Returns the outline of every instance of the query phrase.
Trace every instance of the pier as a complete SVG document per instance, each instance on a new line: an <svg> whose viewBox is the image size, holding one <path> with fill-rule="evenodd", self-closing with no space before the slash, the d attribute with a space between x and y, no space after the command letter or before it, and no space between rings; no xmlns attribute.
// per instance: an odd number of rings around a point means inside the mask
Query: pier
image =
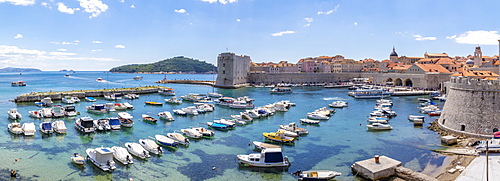
<svg viewBox="0 0 500 181"><path fill-rule="evenodd" d="M143 87L121 88L106 89L88 90L82 90L62 91L52 92L54 91L46 92L35 92L27 93L17 96L14 100L14 102L32 102L39 101L45 97L49 97L53 100L60 100L66 96L72 96L80 98L91 97L102 97L106 94L118 93L125 94L141 94L156 93L162 89L168 89L168 87L160 86L147 86Z"/></svg>
<svg viewBox="0 0 500 181"><path fill-rule="evenodd" d="M206 85L213 86L215 83L215 81L201 80L168 80L164 79L156 82L154 83L169 84L169 83L176 84L193 84Z"/></svg>

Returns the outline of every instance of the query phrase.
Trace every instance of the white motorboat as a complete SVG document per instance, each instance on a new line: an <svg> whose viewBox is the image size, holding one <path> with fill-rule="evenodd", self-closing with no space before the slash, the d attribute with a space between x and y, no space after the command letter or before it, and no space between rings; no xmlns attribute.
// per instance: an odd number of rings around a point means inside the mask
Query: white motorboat
<svg viewBox="0 0 500 181"><path fill-rule="evenodd" d="M278 129L277 132L279 132L283 134L284 136L293 137L298 137L298 134L295 132L290 131L283 129Z"/></svg>
<svg viewBox="0 0 500 181"><path fill-rule="evenodd" d="M337 108L341 108L349 106L347 105L349 104L345 101L335 101L330 104L329 105L330 107Z"/></svg>
<svg viewBox="0 0 500 181"><path fill-rule="evenodd" d="M173 110L174 114L178 115L182 115L183 116L187 115L187 113L180 109L175 109Z"/></svg>
<svg viewBox="0 0 500 181"><path fill-rule="evenodd" d="M169 146L173 147L177 146L178 143L179 145L179 142L173 139L163 135L155 135L155 140L159 143L164 146Z"/></svg>
<svg viewBox="0 0 500 181"><path fill-rule="evenodd" d="M366 126L368 129L369 130L391 130L394 128L388 124L377 123L373 123L371 124L366 125Z"/></svg>
<svg viewBox="0 0 500 181"><path fill-rule="evenodd" d="M90 113L107 113L107 111L103 104L93 104L90 106L86 106L87 111Z"/></svg>
<svg viewBox="0 0 500 181"><path fill-rule="evenodd" d="M65 116L69 116L69 117L73 116L77 116L78 113L77 112L75 108L75 106L71 105L66 105L63 107Z"/></svg>
<svg viewBox="0 0 500 181"><path fill-rule="evenodd" d="M367 121L367 122L372 123L388 123L388 119L385 117L370 117Z"/></svg>
<svg viewBox="0 0 500 181"><path fill-rule="evenodd" d="M334 109L328 109L325 107L321 107L323 108L319 108L314 111L315 112L319 114L321 114L329 117L330 116L336 112L336 110Z"/></svg>
<svg viewBox="0 0 500 181"><path fill-rule="evenodd" d="M118 118L129 119L133 119L133 115L132 117L129 113L125 112L119 112L118 114Z"/></svg>
<svg viewBox="0 0 500 181"><path fill-rule="evenodd" d="M227 119L225 120L233 123L234 123L239 126L243 126L248 124L246 123L248 122L240 120L236 119Z"/></svg>
<svg viewBox="0 0 500 181"><path fill-rule="evenodd" d="M280 102L278 102L273 104L272 105L272 106L275 111L279 111L284 112L288 111L287 105Z"/></svg>
<svg viewBox="0 0 500 181"><path fill-rule="evenodd" d="M36 110L32 110L34 111L29 111L30 117L39 118L43 118L43 116L40 109L39 111Z"/></svg>
<svg viewBox="0 0 500 181"><path fill-rule="evenodd" d="M214 92L210 93L207 93L209 97L215 98L219 98L224 96L223 95L218 93L212 93Z"/></svg>
<svg viewBox="0 0 500 181"><path fill-rule="evenodd" d="M128 109L127 106L124 105L124 103L114 103L114 109L118 111L122 111Z"/></svg>
<svg viewBox="0 0 500 181"><path fill-rule="evenodd" d="M9 119L18 120L16 119L21 119L22 117L22 115L16 110L18 109L11 109L6 113L8 113Z"/></svg>
<svg viewBox="0 0 500 181"><path fill-rule="evenodd" d="M278 145L271 144L255 141L251 142L256 146L254 147L260 150L266 149L269 148L282 148Z"/></svg>
<svg viewBox="0 0 500 181"><path fill-rule="evenodd" d="M307 130L303 128L299 128L297 124L294 122L293 122L286 125L279 125L280 128L285 130L294 132L300 135L304 134L308 134L308 131Z"/></svg>
<svg viewBox="0 0 500 181"><path fill-rule="evenodd" d="M93 120L93 122L94 126L97 131L102 131L111 130L111 125L109 123L109 119L96 119L98 120Z"/></svg>
<svg viewBox="0 0 500 181"><path fill-rule="evenodd" d="M13 123L8 124L8 131L14 134L21 135L19 134L23 134L23 129L21 128L21 124L17 122L13 122Z"/></svg>
<svg viewBox="0 0 500 181"><path fill-rule="evenodd" d="M251 122L253 121L253 118L252 118L245 113L242 113L241 111L240 115L231 115L231 118L236 119L240 121Z"/></svg>
<svg viewBox="0 0 500 181"><path fill-rule="evenodd" d="M195 106L188 106L190 107L182 108L182 112L183 111L188 114L191 115L197 115L199 114L198 111Z"/></svg>
<svg viewBox="0 0 500 181"><path fill-rule="evenodd" d="M318 124L321 122L317 120L305 119L300 119L300 122L306 124Z"/></svg>
<svg viewBox="0 0 500 181"><path fill-rule="evenodd" d="M78 165L84 165L85 159L83 156L78 154L79 153L74 153L71 157L72 162Z"/></svg>
<svg viewBox="0 0 500 181"><path fill-rule="evenodd" d="M210 137L214 136L215 133L213 131L206 129L202 127L190 127L193 129L199 132L204 136L206 137Z"/></svg>
<svg viewBox="0 0 500 181"><path fill-rule="evenodd" d="M115 163L113 160L113 152L111 148L105 147L100 147L102 148L98 148L92 149L90 148L86 150L88 160L90 160L93 164L99 168L104 171L110 172L116 169Z"/></svg>
<svg viewBox="0 0 500 181"><path fill-rule="evenodd" d="M175 92L172 90L175 90L170 88L168 89L162 89L158 91L159 94L169 96L175 96Z"/></svg>
<svg viewBox="0 0 500 181"><path fill-rule="evenodd" d="M148 151L153 154L154 154L158 155L163 154L163 150L154 140L148 139L139 139L138 141L141 146Z"/></svg>
<svg viewBox="0 0 500 181"><path fill-rule="evenodd" d="M281 148L266 148L261 151L261 153L254 153L247 155L237 155L237 159L239 164L243 165L247 165L255 167L286 167L290 166L290 162L288 161L288 157L284 156L283 156Z"/></svg>
<svg viewBox="0 0 500 181"><path fill-rule="evenodd" d="M51 108L52 117L56 117L55 118L59 117L63 117L65 116L65 112L63 107L60 105L56 105Z"/></svg>
<svg viewBox="0 0 500 181"><path fill-rule="evenodd" d="M133 155L142 159L145 159L150 157L149 152L143 147L138 143L132 143L128 142L130 143L125 143L125 148Z"/></svg>
<svg viewBox="0 0 500 181"><path fill-rule="evenodd" d="M490 139L488 140L484 140L479 142L479 145L475 149L481 152L487 151L486 150L487 147L488 149L488 151L496 152L500 151L500 139Z"/></svg>
<svg viewBox="0 0 500 181"><path fill-rule="evenodd" d="M109 124L111 128L111 129L116 130L121 129L121 123L119 119L120 118L114 117L110 118L108 118Z"/></svg>
<svg viewBox="0 0 500 181"><path fill-rule="evenodd" d="M197 139L202 138L203 135L201 135L203 134L194 129L181 129L181 131L184 135L188 137Z"/></svg>
<svg viewBox="0 0 500 181"><path fill-rule="evenodd" d="M300 170L291 174L298 176L299 179L297 180L329 180L334 178L337 176L341 175L341 173L339 172L327 170L316 170L302 171Z"/></svg>
<svg viewBox="0 0 500 181"><path fill-rule="evenodd" d="M72 96L74 97L71 97L74 102L76 103L80 102L80 99L78 97Z"/></svg>
<svg viewBox="0 0 500 181"><path fill-rule="evenodd" d="M104 109L105 108L107 112L115 112L116 111L115 106L115 104L113 103L105 103L104 105Z"/></svg>
<svg viewBox="0 0 500 181"><path fill-rule="evenodd" d="M281 94L288 93L292 93L292 89L291 89L287 87L276 87L274 88L273 88L268 92Z"/></svg>
<svg viewBox="0 0 500 181"><path fill-rule="evenodd" d="M114 100L121 100L122 98L122 94L120 93L113 93L111 94L105 94L104 97L105 99Z"/></svg>
<svg viewBox="0 0 500 181"><path fill-rule="evenodd" d="M113 156L116 160L125 165L132 164L134 163L133 159L129 152L128 153L127 149L119 146L114 146L110 149L113 150Z"/></svg>
<svg viewBox="0 0 500 181"><path fill-rule="evenodd" d="M39 102L35 102L36 105L44 107L51 107L53 104L53 102L51 98L50 97L46 97L44 98Z"/></svg>
<svg viewBox="0 0 500 181"><path fill-rule="evenodd" d="M157 121L157 119L152 117L152 116L145 114L143 114L141 115L143 120L146 121L153 122L151 123L156 123Z"/></svg>
<svg viewBox="0 0 500 181"><path fill-rule="evenodd" d="M52 123L52 127L54 132L57 133L61 134L66 133L67 129L65 125L65 122L62 120L58 120L53 122Z"/></svg>
<svg viewBox="0 0 500 181"><path fill-rule="evenodd" d="M196 108L200 111L203 112L213 112L214 110L214 106L213 104L203 103L194 103Z"/></svg>
<svg viewBox="0 0 500 181"><path fill-rule="evenodd" d="M236 127L236 123L229 121L225 119L218 119L220 120L215 120L212 122L226 125L231 128Z"/></svg>
<svg viewBox="0 0 500 181"><path fill-rule="evenodd" d="M53 133L53 128L51 123L49 122L42 122L42 124L41 122L39 126L40 132L41 132L45 134L49 134Z"/></svg>
<svg viewBox="0 0 500 181"><path fill-rule="evenodd" d="M97 100L95 98L91 97L85 97L85 100L90 102L94 102Z"/></svg>
<svg viewBox="0 0 500 181"><path fill-rule="evenodd" d="M247 114L249 117L254 118L259 118L262 116L257 112L259 111L253 110L247 110L247 111L243 113Z"/></svg>
<svg viewBox="0 0 500 181"><path fill-rule="evenodd" d="M34 136L36 131L35 124L31 122L26 123L22 124L22 127L21 127L25 136Z"/></svg>
<svg viewBox="0 0 500 181"><path fill-rule="evenodd" d="M75 125L76 129L85 133L91 133L95 131L94 122L94 120L90 117L80 117L75 121Z"/></svg>
<svg viewBox="0 0 500 181"><path fill-rule="evenodd" d="M384 103L393 104L393 101L392 101L388 99L380 99L375 101L377 102L375 103Z"/></svg>
<svg viewBox="0 0 500 181"><path fill-rule="evenodd" d="M419 115L409 115L408 118L408 120L413 121L416 119L425 119L425 116Z"/></svg>
<svg viewBox="0 0 500 181"><path fill-rule="evenodd" d="M173 97L169 99L164 99L166 103L175 104L182 104L182 99L178 99L177 97Z"/></svg>
<svg viewBox="0 0 500 181"><path fill-rule="evenodd" d="M127 94L123 96L124 98L129 99L138 99L140 96L137 94Z"/></svg>
<svg viewBox="0 0 500 181"><path fill-rule="evenodd" d="M61 101L64 103L69 104L74 104L75 102L75 100L70 96L64 96Z"/></svg>
<svg viewBox="0 0 500 181"><path fill-rule="evenodd" d="M174 121L175 119L169 111L164 111L159 113L158 112L158 116L162 119L164 119L170 121Z"/></svg>
<svg viewBox="0 0 500 181"><path fill-rule="evenodd" d="M321 114L317 112L310 112L312 113L308 113L307 116L309 119L324 120L328 120L329 118L329 117L323 114Z"/></svg>
<svg viewBox="0 0 500 181"><path fill-rule="evenodd" d="M122 105L126 107L126 109L131 110L135 109L133 105L127 102L121 103L124 104Z"/></svg>
<svg viewBox="0 0 500 181"><path fill-rule="evenodd" d="M168 137L177 141L181 144L186 145L184 144L188 144L190 143L189 139L185 137L181 134L176 132L172 133L167 133L167 137Z"/></svg>
<svg viewBox="0 0 500 181"><path fill-rule="evenodd" d="M254 104L245 102L246 101L236 101L229 105L230 108L237 109L250 109L254 108Z"/></svg>

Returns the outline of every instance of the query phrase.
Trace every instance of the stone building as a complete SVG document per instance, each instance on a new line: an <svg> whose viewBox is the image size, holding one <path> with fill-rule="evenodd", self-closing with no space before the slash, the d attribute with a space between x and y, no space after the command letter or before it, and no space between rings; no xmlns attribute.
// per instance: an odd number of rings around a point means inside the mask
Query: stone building
<svg viewBox="0 0 500 181"><path fill-rule="evenodd" d="M249 56L243 55L237 55L227 52L229 53L223 53L219 54L217 58L217 62L218 72L216 82L214 86L224 88L235 88L242 87L247 85L247 77L250 70L250 66L251 60Z"/></svg>
<svg viewBox="0 0 500 181"><path fill-rule="evenodd" d="M482 59L482 54L480 46L478 46L475 48L473 62L474 60L474 65L477 65L478 67L482 66L483 58Z"/></svg>

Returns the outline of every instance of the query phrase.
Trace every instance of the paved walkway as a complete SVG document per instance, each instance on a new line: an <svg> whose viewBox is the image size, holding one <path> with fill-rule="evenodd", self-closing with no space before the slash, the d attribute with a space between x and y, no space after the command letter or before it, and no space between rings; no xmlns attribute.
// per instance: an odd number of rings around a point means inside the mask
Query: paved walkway
<svg viewBox="0 0 500 181"><path fill-rule="evenodd" d="M485 154L481 154L480 157L475 158L469 165L461 174L455 181L486 181L486 158ZM488 160L489 170L489 181L500 181L500 153L490 153L489 156Z"/></svg>

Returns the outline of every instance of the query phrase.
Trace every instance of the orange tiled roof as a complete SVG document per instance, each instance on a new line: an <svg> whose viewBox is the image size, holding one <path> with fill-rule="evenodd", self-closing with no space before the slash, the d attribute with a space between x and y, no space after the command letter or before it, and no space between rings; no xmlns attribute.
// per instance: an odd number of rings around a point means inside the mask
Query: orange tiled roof
<svg viewBox="0 0 500 181"><path fill-rule="evenodd" d="M459 76L476 77L484 77L482 78L491 77L498 77L499 75L490 71L472 70L464 70L464 71L453 74L450 76Z"/></svg>
<svg viewBox="0 0 500 181"><path fill-rule="evenodd" d="M413 64L417 66L426 72L439 73L451 73L451 72L442 66L441 65L433 64Z"/></svg>

